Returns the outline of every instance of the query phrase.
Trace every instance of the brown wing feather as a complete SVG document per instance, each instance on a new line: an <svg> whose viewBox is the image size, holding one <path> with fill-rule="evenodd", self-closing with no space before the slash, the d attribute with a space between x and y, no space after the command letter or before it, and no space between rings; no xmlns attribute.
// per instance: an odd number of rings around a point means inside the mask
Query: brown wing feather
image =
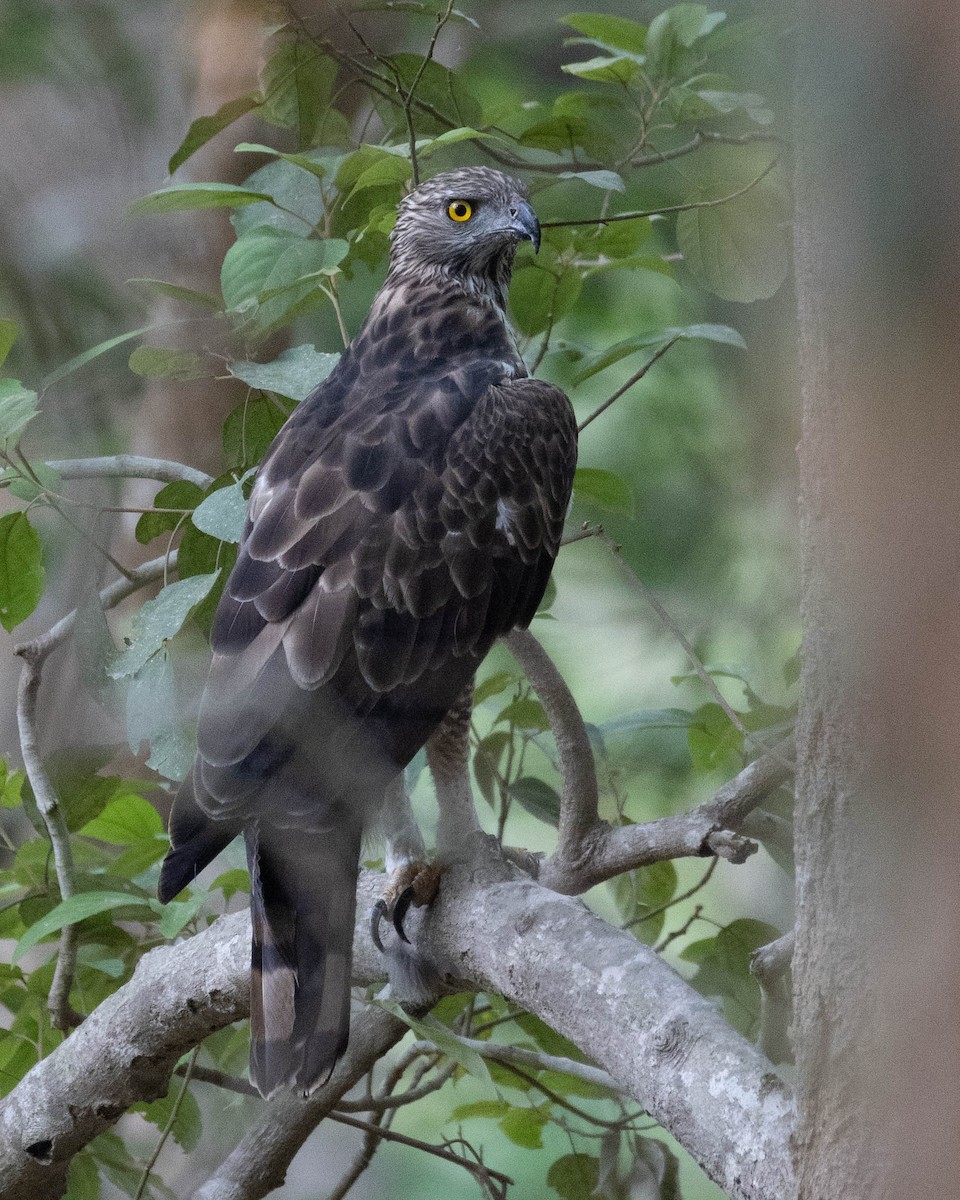
<svg viewBox="0 0 960 1200"><path fill-rule="evenodd" d="M334 830L340 846L355 847L368 809L380 802L385 786L426 742L499 634L532 619L557 552L575 466L576 430L568 399L556 387L526 378L495 312L466 304L461 292L405 305L401 296L382 301L387 317L373 315L334 373L284 426L264 460L249 506L249 520L213 626L214 662L199 718L199 755L178 827L190 841L206 816L247 830L257 878L255 1079L267 1091L290 1077L309 1088L343 1048L345 1011L343 995L323 997L322 967L303 959L286 929L291 908L310 912L310 887L295 902L285 895L273 858L296 854L297 836L320 847ZM189 846L179 844L164 890L189 877ZM273 1047L293 1019L300 1039L294 1057ZM216 839L198 839L194 870ZM272 1029L269 996L284 995ZM356 861L345 868L343 894L351 890ZM451 364L447 344L471 349ZM317 931L326 923L328 908L318 901ZM384 322L392 353L385 355L379 327ZM295 979L294 1014L289 1013L290 980Z"/></svg>

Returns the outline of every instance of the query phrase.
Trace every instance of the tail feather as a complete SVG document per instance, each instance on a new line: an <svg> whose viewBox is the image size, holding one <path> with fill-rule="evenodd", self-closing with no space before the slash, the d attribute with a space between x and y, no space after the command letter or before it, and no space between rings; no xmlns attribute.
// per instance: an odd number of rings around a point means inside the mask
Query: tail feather
<svg viewBox="0 0 960 1200"><path fill-rule="evenodd" d="M307 1094L325 1081L345 1047L349 1030L352 947L360 839L359 830L334 829L322 831L289 830L261 825L247 829L246 841L251 880L252 941L250 1078L265 1097L285 1085Z"/></svg>
<svg viewBox="0 0 960 1200"><path fill-rule="evenodd" d="M162 865L158 889L159 898L164 904L172 899L240 833L240 826L229 820L211 820L198 805L196 795L198 767L196 763L181 785L175 797L169 823L171 846Z"/></svg>

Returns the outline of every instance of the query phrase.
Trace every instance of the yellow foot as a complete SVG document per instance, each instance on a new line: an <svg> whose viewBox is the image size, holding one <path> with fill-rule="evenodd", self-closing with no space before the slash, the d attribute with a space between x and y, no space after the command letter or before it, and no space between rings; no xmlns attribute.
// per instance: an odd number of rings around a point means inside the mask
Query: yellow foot
<svg viewBox="0 0 960 1200"><path fill-rule="evenodd" d="M383 920L389 920L402 940L409 943L403 927L403 922L411 905L418 907L429 905L437 894L442 868L436 864L409 860L393 873L381 897L376 903L371 914L371 937L378 950L385 952L380 935L380 925Z"/></svg>

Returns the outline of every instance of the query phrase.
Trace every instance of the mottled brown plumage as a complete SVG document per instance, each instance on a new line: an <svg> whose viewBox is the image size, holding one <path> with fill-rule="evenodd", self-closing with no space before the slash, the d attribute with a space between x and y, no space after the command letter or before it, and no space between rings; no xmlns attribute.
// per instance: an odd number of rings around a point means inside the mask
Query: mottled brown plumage
<svg viewBox="0 0 960 1200"><path fill-rule="evenodd" d="M528 378L502 314L514 253L520 239L540 240L536 220L519 183L487 168L471 168L436 176L402 201L392 245L391 269L366 322L332 374L295 411L263 458L238 555L218 610L212 638L215 655L201 708L196 763L176 798L160 897L174 896L236 834L244 832L251 875L253 933L251 1077L265 1095L286 1083L308 1092L326 1076L347 1042L354 902L361 831L381 802L384 791L436 728L499 635L529 623L542 597L560 540L576 456L576 430L570 403L559 388ZM455 222L449 205L468 201L471 218Z"/></svg>

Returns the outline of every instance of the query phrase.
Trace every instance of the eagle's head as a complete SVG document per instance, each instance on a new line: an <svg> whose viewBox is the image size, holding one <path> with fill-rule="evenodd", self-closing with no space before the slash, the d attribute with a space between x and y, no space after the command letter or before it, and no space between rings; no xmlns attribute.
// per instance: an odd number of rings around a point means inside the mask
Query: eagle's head
<svg viewBox="0 0 960 1200"><path fill-rule="evenodd" d="M436 175L411 191L400 203L397 221L392 236L391 267L396 271L439 270L467 280L476 280L506 286L518 242L529 239L538 250L540 241L540 226L522 183L492 168L468 167Z"/></svg>

